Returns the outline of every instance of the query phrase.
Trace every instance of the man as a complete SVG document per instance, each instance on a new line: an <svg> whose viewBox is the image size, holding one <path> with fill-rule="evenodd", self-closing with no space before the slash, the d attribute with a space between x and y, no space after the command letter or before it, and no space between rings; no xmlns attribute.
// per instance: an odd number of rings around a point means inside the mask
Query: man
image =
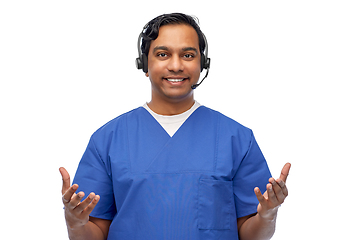
<svg viewBox="0 0 360 240"><path fill-rule="evenodd" d="M203 49L207 48L205 38L193 17L177 13L162 15L148 22L142 35L142 53L139 64L151 81L152 91L151 101L143 106L124 114L109 122L94 133L79 165L74 181L74 185L70 186L70 176L64 168L59 168L64 182L62 190L66 221L70 239L142 239L204 239L208 240L215 239L270 239L274 233L277 210L289 193L285 184L291 164L286 164L277 180L271 177L267 164L256 142L251 130L215 111L201 105L194 100L194 89L203 68L207 68Z"/></svg>

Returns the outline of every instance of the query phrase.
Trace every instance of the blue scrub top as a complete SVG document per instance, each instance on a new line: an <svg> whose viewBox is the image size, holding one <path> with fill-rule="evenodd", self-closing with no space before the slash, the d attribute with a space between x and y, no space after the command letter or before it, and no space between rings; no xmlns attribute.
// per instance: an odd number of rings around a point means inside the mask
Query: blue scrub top
<svg viewBox="0 0 360 240"><path fill-rule="evenodd" d="M94 133L80 162L74 180L79 186L79 191L84 191L87 196L91 191L100 195L101 199L91 214L93 217L112 220L108 236L109 240L118 239L135 240L154 239L189 240L238 239L237 219L257 212L258 201L253 189L258 186L264 193L271 173L251 130L214 110L201 106L189 117L171 138L143 106L120 116L106 124Z"/></svg>

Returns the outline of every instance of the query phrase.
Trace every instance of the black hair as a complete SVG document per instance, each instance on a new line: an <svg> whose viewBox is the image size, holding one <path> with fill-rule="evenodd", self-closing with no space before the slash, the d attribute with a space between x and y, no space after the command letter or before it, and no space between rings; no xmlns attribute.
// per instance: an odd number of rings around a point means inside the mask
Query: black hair
<svg viewBox="0 0 360 240"><path fill-rule="evenodd" d="M204 36L199 26L198 22L199 22L197 18L181 13L172 13L170 14L164 14L157 17L152 20L145 25L142 35L142 40L141 49L142 53L148 57L151 41L155 40L158 36L160 27L165 25L174 24L184 24L189 25L193 27L197 33L199 41L200 52L204 54L205 47L205 43Z"/></svg>

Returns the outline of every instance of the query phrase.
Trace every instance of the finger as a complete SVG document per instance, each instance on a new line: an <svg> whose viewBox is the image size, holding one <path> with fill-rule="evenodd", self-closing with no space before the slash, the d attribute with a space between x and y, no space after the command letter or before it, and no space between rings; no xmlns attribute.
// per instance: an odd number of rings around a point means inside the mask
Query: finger
<svg viewBox="0 0 360 240"><path fill-rule="evenodd" d="M73 196L68 204L68 206L70 209L74 209L78 206L82 199L85 195L84 192L80 192L78 193Z"/></svg>
<svg viewBox="0 0 360 240"><path fill-rule="evenodd" d="M59 168L60 173L62 176L63 183L62 188L62 194L66 194L65 193L70 187L70 176L66 169L62 167Z"/></svg>
<svg viewBox="0 0 360 240"><path fill-rule="evenodd" d="M283 188L282 187L282 191L285 197L289 196L288 195L288 190L286 186Z"/></svg>
<svg viewBox="0 0 360 240"><path fill-rule="evenodd" d="M283 168L281 172L280 179L284 181L286 184L287 177L288 177L291 166L291 164L290 163L286 163Z"/></svg>
<svg viewBox="0 0 360 240"><path fill-rule="evenodd" d="M71 186L64 194L62 198L63 199L63 203L65 204L69 203L79 186L76 184L75 184Z"/></svg>
<svg viewBox="0 0 360 240"><path fill-rule="evenodd" d="M289 195L288 194L288 190L286 185L284 181L279 178L279 179L276 180L277 184L278 183L282 190L285 196Z"/></svg>
<svg viewBox="0 0 360 240"><path fill-rule="evenodd" d="M266 202L266 200L264 196L262 195L260 190L257 186L254 190L256 196L260 204L262 204Z"/></svg>
<svg viewBox="0 0 360 240"><path fill-rule="evenodd" d="M284 181L280 178L279 177L276 181L278 185L282 188L286 187L286 185Z"/></svg>
<svg viewBox="0 0 360 240"><path fill-rule="evenodd" d="M283 203L285 199L286 195L285 197L283 190L278 182L273 179L271 181L273 191L278 202Z"/></svg>
<svg viewBox="0 0 360 240"><path fill-rule="evenodd" d="M270 183L268 184L267 184L268 200L272 202L274 204L278 203L277 202L277 199L275 193L273 189L273 185Z"/></svg>
<svg viewBox="0 0 360 240"><path fill-rule="evenodd" d="M91 203L95 196L95 195L93 192L89 194L87 198L77 205L74 210L78 212L81 212Z"/></svg>
<svg viewBox="0 0 360 240"><path fill-rule="evenodd" d="M93 210L99 201L100 200L100 196L98 195L96 195L89 205L84 209L83 214L84 214L88 216L90 215L90 214Z"/></svg>

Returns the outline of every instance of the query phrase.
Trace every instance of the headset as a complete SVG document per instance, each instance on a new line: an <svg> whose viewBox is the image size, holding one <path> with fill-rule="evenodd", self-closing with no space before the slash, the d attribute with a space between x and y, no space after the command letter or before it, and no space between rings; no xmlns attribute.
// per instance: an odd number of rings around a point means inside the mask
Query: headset
<svg viewBox="0 0 360 240"><path fill-rule="evenodd" d="M142 32L146 29L146 25L140 34L139 34L137 46L138 48L138 53L139 57L138 58L137 57L135 62L137 69L142 69L144 73L148 73L148 60L146 54L142 53L141 50L141 39L143 38L144 32ZM203 69L207 69L206 75L205 76L201 81L199 84L192 85L191 88L194 89L199 86L208 75L210 66L210 58L208 58L208 45L207 40L204 34L202 34L205 42L205 48L204 53L201 53L201 71L202 73Z"/></svg>

